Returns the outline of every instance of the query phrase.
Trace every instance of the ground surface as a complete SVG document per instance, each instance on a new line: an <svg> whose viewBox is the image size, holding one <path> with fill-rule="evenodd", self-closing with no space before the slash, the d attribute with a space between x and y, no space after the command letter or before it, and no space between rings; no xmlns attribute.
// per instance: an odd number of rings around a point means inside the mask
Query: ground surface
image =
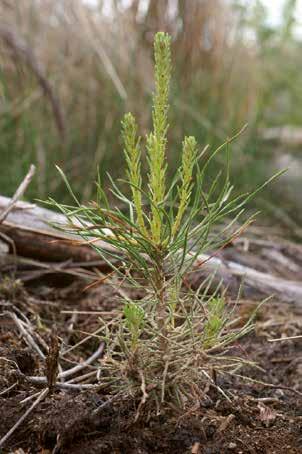
<svg viewBox="0 0 302 454"><path fill-rule="evenodd" d="M267 385L231 377L217 377L217 382L232 398L230 403L211 386L203 390L203 399L196 399L196 405L185 414L178 414L169 410L158 416L150 414L147 422L142 420L134 421L136 412L132 402L116 401L101 408L107 397L99 391L56 391L41 402L20 425L7 441L3 452L28 453L142 453L205 453L209 454L232 453L302 453L302 358L301 339L268 343L269 339L301 334L302 318L292 307L283 303L268 303L260 312L257 319L255 333L249 335L236 344L231 353L257 362L259 368L250 368L244 372L257 381L264 381ZM55 324L59 335L65 343L73 344L98 327L97 314L64 314L61 310L100 311L112 311L119 296L107 284L83 293L83 281L77 281L71 284L53 287L53 282L37 281L25 290L17 285L12 289L12 283L1 289L1 307L2 313L0 329L0 437L4 436L35 400L21 404L25 398L38 392L42 388L16 379L14 372L16 363L24 375L44 375L44 364L38 354L28 347L15 324L5 311L14 311L21 319L26 315L40 336L40 344L49 343L49 328ZM98 347L98 338L92 338L70 353L63 369L70 367L70 361L77 363L91 354ZM254 305L245 301L239 306L239 312L242 317L248 316ZM102 364L99 358L95 364Z"/></svg>

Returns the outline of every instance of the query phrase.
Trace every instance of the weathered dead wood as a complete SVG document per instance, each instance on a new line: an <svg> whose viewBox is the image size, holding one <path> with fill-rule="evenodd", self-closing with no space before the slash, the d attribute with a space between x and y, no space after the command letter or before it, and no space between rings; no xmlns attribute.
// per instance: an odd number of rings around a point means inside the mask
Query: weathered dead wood
<svg viewBox="0 0 302 454"><path fill-rule="evenodd" d="M292 303L302 308L302 282L289 280L274 276L268 273L264 273L243 265L231 261L227 261L214 257L208 260L208 256L199 256L200 263L203 263L200 268L193 272L191 278L191 283L196 287L205 278L211 273L216 273L213 282L214 286L221 282L223 286L228 288L235 296L242 284L243 294L248 297L267 295L272 295L285 302Z"/></svg>
<svg viewBox="0 0 302 454"><path fill-rule="evenodd" d="M293 147L297 147L301 146L302 142L302 130L300 127L296 127L291 125L284 125L286 126L268 128L261 130L260 134L263 140L268 141L274 141L279 143L285 145Z"/></svg>
<svg viewBox="0 0 302 454"><path fill-rule="evenodd" d="M50 224L66 224L66 218L59 214L32 204L21 202L17 202L14 207L5 220L0 226L0 232L5 234L14 241L17 254L26 257L36 258L49 261L61 261L71 259L75 261L87 261L100 259L95 251L88 246L80 245L80 241L74 240L73 244L69 241L64 242L63 240L70 240L72 237L52 227ZM0 196L0 213L5 210L10 203L11 199L6 197Z"/></svg>
<svg viewBox="0 0 302 454"><path fill-rule="evenodd" d="M0 232L4 233L14 241L17 253L24 257L37 258L48 261L61 261L72 260L72 262L94 262L101 259L93 249L77 240L70 235L61 232L52 227L50 223L66 225L66 218L62 215L40 207L22 202L17 202L13 209L0 227ZM302 283L294 278L293 280L281 278L267 272L260 271L234 261L204 255L198 257L196 264L196 270L188 276L188 281L194 286L199 285L202 280L214 272L215 274L214 283L222 282L223 286L227 287L236 293L243 281L246 295L250 297L261 295L274 295L280 300L293 303L302 308ZM10 198L0 196L0 214L10 202ZM297 267L300 266L302 254L302 248ZM278 262L281 261L280 251L277 255ZM270 260L274 260L274 254L270 255ZM74 241L62 241L71 239ZM292 276L298 276L294 272ZM278 251L278 244L275 249ZM60 267L56 267L57 272Z"/></svg>

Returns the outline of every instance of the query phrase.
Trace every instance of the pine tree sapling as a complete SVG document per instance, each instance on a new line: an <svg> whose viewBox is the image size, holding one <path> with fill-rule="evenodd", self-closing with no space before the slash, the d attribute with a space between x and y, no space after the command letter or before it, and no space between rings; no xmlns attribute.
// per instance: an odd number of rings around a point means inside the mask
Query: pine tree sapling
<svg viewBox="0 0 302 454"><path fill-rule="evenodd" d="M80 236L99 252L112 268L119 282L144 289L145 298L137 301L127 300L121 302L121 316L111 322L109 327L104 321L103 337L106 342L106 355L103 359L101 385L112 393L120 393L142 399L141 403L149 402L159 408L168 402L184 407L190 404L192 388L196 389L208 376L213 367L222 373L226 370L237 370L244 360L223 355L225 347L252 328L250 321L240 329L232 327L227 319L232 316L222 296L208 297L203 285L197 291L183 290L183 282L186 275L191 272L199 254L219 249L241 231L242 227L236 230L235 225L247 202L261 189L242 195L234 195L229 176L230 144L238 134L210 154L206 148L200 153L194 137L185 137L182 144L181 163L178 171L171 182L167 177L167 137L168 127L169 89L171 74L171 38L167 34L160 32L155 35L154 45L155 65L155 85L152 114L153 128L143 141L138 135L138 127L132 113L127 113L122 122L122 133L127 171L127 179L123 183L128 185L128 193L124 193L110 177L112 192L118 202L118 206L111 206L99 180L97 184L98 196L97 202L85 205L78 202L64 174L60 171L76 205L72 206L59 204L52 199L48 202L61 210L70 221L63 229ZM214 156L219 152L225 153L226 159L225 175L218 174L212 182L207 181L207 169ZM142 157L144 141L148 170L146 178L142 177ZM212 228L223 224L223 229Z"/></svg>

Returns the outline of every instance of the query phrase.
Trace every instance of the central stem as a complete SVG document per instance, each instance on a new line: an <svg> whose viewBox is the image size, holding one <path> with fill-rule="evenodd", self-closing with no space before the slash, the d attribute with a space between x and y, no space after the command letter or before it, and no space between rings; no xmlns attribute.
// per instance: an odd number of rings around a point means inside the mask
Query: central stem
<svg viewBox="0 0 302 454"><path fill-rule="evenodd" d="M157 263L155 274L155 282L157 302L156 314L157 322L158 327L160 336L160 347L164 354L167 348L167 325L166 327L167 317L166 310L167 310L166 287L166 279L163 262L163 258L160 258Z"/></svg>

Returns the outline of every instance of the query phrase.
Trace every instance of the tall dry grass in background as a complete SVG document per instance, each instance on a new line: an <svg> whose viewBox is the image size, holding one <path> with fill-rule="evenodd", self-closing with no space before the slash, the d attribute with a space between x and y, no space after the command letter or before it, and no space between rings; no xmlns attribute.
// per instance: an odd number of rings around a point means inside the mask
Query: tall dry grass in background
<svg viewBox="0 0 302 454"><path fill-rule="evenodd" d="M94 177L98 166L117 175L121 157L119 134L121 115L128 110L134 111L139 118L142 134L150 122L148 105L152 88L152 54L151 49L154 33L159 30L167 31L173 35L173 57L176 64L176 75L172 87L173 124L177 125L171 133L171 152L173 162L177 161L178 149L173 146L188 129L203 143L223 140L254 115L255 83L253 69L255 54L243 41L235 16L223 0L150 1L133 0L126 8L124 1L102 2L95 8L80 0L13 0L0 3L0 56L1 60L0 79L1 95L0 114L0 150L2 166L7 170L1 175L0 188L1 193L11 193L30 161L38 164L38 175L31 194L42 196L62 190L54 172L54 162L59 163L87 200L92 194Z"/></svg>
<svg viewBox="0 0 302 454"><path fill-rule="evenodd" d="M1 162L0 193L11 195L31 161L38 165L37 176L28 193L28 197L45 197L50 193L61 200L67 195L53 165L59 163L73 183L74 188L84 200L92 196L97 168L103 173L109 170L114 177L118 177L122 157L119 133L121 118L125 111L132 110L139 119L140 134L144 134L150 122L150 94L152 90L152 43L155 32L161 30L169 32L173 38L172 51L175 64L171 101L171 122L169 158L173 167L178 164L179 150L177 144L188 131L195 136L200 144L218 145L248 122L249 129L234 146L233 151L236 155L234 173L239 189L257 184L275 171L267 163L268 149L259 142L257 131L267 125L278 125L297 117L299 109L292 113L289 93L296 99L298 90L292 91L292 79L297 84L302 72L292 66L287 80L284 76L285 66L297 61L297 48L289 38L291 14L282 29L273 32L266 26L264 11L259 8L252 11L241 6L240 1L212 0L131 0L99 1L92 7L90 2L80 0L1 0L0 5L0 154Z"/></svg>

